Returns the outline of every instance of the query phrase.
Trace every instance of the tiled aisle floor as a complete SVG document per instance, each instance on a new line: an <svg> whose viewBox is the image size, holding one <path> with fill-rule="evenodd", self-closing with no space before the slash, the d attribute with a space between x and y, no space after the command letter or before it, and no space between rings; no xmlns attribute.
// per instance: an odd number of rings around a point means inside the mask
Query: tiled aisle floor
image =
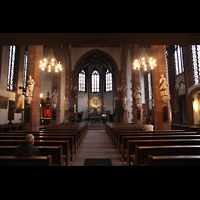
<svg viewBox="0 0 200 200"><path fill-rule="evenodd" d="M80 147L79 147L78 151L73 160L70 166L83 166L84 164L85 158L111 158L111 159L113 166L126 166L124 162L116 149L113 144L111 140L105 131L106 130L88 130L88 131L83 140Z"/></svg>

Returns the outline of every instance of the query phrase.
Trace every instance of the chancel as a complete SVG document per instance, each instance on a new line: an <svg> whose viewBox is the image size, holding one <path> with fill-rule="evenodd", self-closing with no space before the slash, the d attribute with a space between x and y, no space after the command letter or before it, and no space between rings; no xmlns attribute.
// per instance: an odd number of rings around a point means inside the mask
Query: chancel
<svg viewBox="0 0 200 200"><path fill-rule="evenodd" d="M9 43L5 40L0 47L0 165L10 165L85 166L128 166L155 165L200 165L200 46L195 40L191 43L180 42L177 37L177 42L166 37L166 46L163 42L150 40L146 43L139 44L131 37L124 38L116 42L109 34L105 41L99 39L98 34L95 42L86 42L88 38L82 37L83 41L79 38L71 41L64 40L62 33L61 38L53 43L38 39L37 43L25 41L20 45L18 41ZM35 139L34 144L41 153L41 156L23 157L14 156L15 149L22 143L28 134L32 134Z"/></svg>

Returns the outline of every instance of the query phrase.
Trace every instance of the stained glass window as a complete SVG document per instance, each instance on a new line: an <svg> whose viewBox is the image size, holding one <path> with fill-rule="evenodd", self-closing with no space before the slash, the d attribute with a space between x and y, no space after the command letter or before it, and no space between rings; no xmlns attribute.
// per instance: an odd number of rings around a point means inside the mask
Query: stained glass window
<svg viewBox="0 0 200 200"><path fill-rule="evenodd" d="M111 91L112 91L112 74L108 69L106 72L106 92Z"/></svg>
<svg viewBox="0 0 200 200"><path fill-rule="evenodd" d="M180 74L184 72L183 58L182 47L179 45L174 45L175 48L174 53L175 67L176 71L176 75Z"/></svg>
<svg viewBox="0 0 200 200"><path fill-rule="evenodd" d="M83 69L79 74L79 92L85 92L85 72Z"/></svg>
<svg viewBox="0 0 200 200"><path fill-rule="evenodd" d="M92 73L91 77L92 85L92 92L99 92L100 88L99 90L100 80L100 76L98 71L96 70L95 69Z"/></svg>
<svg viewBox="0 0 200 200"><path fill-rule="evenodd" d="M27 73L28 59L28 53L29 52L25 51L24 57L24 61L23 76L23 88L24 88L22 92L24 94L25 94L26 86Z"/></svg>
<svg viewBox="0 0 200 200"><path fill-rule="evenodd" d="M148 84L149 96L149 100L152 100L152 93L151 80L151 71L149 71L148 74Z"/></svg>
<svg viewBox="0 0 200 200"><path fill-rule="evenodd" d="M194 79L194 84L196 84L200 83L200 45L192 45L192 55L193 63Z"/></svg>
<svg viewBox="0 0 200 200"><path fill-rule="evenodd" d="M16 46L12 45L14 46L10 46L9 53L9 59L8 70L7 85L7 89L9 90L13 90L14 76L14 72L15 60Z"/></svg>

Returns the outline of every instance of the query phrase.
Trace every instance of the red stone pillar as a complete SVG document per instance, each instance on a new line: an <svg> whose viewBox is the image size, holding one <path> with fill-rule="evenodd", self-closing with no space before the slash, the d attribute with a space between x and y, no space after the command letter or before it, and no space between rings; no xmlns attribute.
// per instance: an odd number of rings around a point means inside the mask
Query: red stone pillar
<svg viewBox="0 0 200 200"><path fill-rule="evenodd" d="M51 113L51 124L54 125L60 125L60 110L61 94L61 76L62 70L60 73L60 71L56 73L57 72L52 71L53 75L51 76L53 77L52 82L52 91L51 95L55 89L58 94L58 102L56 108L52 108L51 106L52 115ZM55 45L53 48L53 53L57 61L57 62L61 62L61 45Z"/></svg>
<svg viewBox="0 0 200 200"><path fill-rule="evenodd" d="M71 65L70 54L69 44L68 46L66 45L64 45L65 59L65 95L66 99L68 96L69 100L69 105L71 108L71 101L70 103L71 96L70 98L70 93L69 89L70 81ZM70 114L70 110L65 110L65 120L68 120L69 121Z"/></svg>
<svg viewBox="0 0 200 200"><path fill-rule="evenodd" d="M126 97L127 99L127 89L126 91L125 86L127 86L127 59L128 55L129 45L125 45L122 47L122 51L121 66L121 70L122 86L123 88L121 92L122 92L122 99ZM128 111L123 109L123 123L128 123ZM123 99L122 101L122 106L123 104Z"/></svg>
<svg viewBox="0 0 200 200"><path fill-rule="evenodd" d="M41 70L39 66L40 62L41 59L42 61L43 51L43 46L39 45L35 46L29 46L28 68L28 72L27 73L28 77L31 76L32 76L32 78L35 82L33 93L33 99L30 105L26 103L25 108L25 121L24 130L27 131L39 131L40 119L40 103L41 83L41 74L42 74Z"/></svg>
<svg viewBox="0 0 200 200"><path fill-rule="evenodd" d="M122 105L121 97L122 99L122 95L121 92L116 89L119 88L122 86L121 71L120 71L117 69L115 73L115 98L116 96L115 101L115 123L118 123L119 121L122 122L122 116L119 116L117 111L118 103L119 101Z"/></svg>
<svg viewBox="0 0 200 200"><path fill-rule="evenodd" d="M133 106L132 105L133 113L133 124L143 124L143 121L142 108L137 108L136 103L134 96L135 88L139 87L141 91L141 75L140 70L136 70L132 69L132 84ZM131 61L132 65L134 63L135 59L139 59L138 57L139 45L132 45L131 48Z"/></svg>
<svg viewBox="0 0 200 200"><path fill-rule="evenodd" d="M164 104L162 103L160 94L159 85L159 81L162 73L166 79L167 76L166 63L165 46L163 45L151 45L151 55L156 61L157 66L152 70L153 89L154 109L154 114L155 130L171 130L170 119L170 100L168 103ZM167 107L167 114L166 112L167 117L167 121L164 121L164 107Z"/></svg>
<svg viewBox="0 0 200 200"><path fill-rule="evenodd" d="M186 88L192 87L190 86L194 85L193 71L193 67L192 54L191 45L187 45L189 46L181 46L183 47L184 63L184 69L185 87L186 104L187 110L187 123L191 125L194 124L193 106L193 102L191 98L188 94L188 89Z"/></svg>

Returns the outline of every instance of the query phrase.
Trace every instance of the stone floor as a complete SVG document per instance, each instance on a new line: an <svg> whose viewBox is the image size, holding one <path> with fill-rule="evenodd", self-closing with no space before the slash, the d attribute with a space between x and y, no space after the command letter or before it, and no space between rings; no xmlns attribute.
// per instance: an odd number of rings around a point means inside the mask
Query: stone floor
<svg viewBox="0 0 200 200"><path fill-rule="evenodd" d="M70 166L83 166L86 158L110 158L113 166L126 166L120 155L114 146L111 140L105 131L106 130L88 130L88 131L83 140L80 147L79 148L77 153L72 161Z"/></svg>

